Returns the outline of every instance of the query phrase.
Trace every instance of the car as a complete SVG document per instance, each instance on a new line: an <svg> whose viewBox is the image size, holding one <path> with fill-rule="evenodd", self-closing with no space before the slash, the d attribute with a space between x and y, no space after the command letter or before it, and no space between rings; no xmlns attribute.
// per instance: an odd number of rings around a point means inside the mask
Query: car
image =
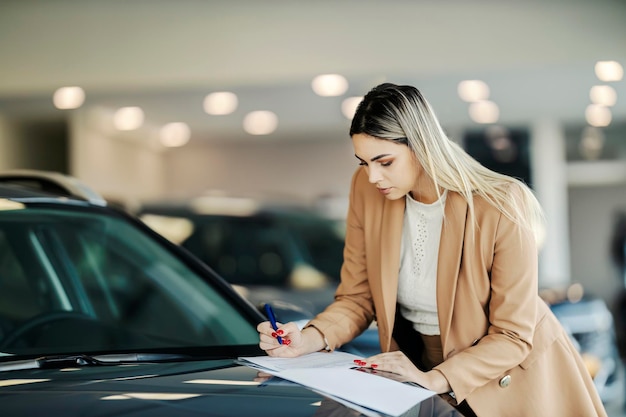
<svg viewBox="0 0 626 417"><path fill-rule="evenodd" d="M626 389L626 380L617 340L614 318L605 301L600 298L587 293L581 284L575 283L561 288L542 289L540 293L567 333L574 345L580 353L586 366L590 373L603 403L608 406L620 408L624 405L624 393Z"/></svg>
<svg viewBox="0 0 626 417"><path fill-rule="evenodd" d="M0 401L2 417L35 415L92 416L269 416L278 412L292 416L359 415L353 409L320 393L292 383L269 383L256 369L240 364L239 357L263 354L258 345L257 324L267 319L261 313L209 267L187 251L166 239L125 211L108 205L105 200L85 188L71 190L71 178L30 171L0 175L0 373ZM437 395L409 410L411 415L460 415ZM442 410L439 414L431 413L434 408Z"/></svg>
<svg viewBox="0 0 626 417"><path fill-rule="evenodd" d="M152 228L197 256L227 281L234 285L254 304L261 304L269 299L277 302L295 304L309 314L316 314L321 311L332 301L335 289L339 282L344 236L344 222L322 216L303 203L257 197L212 195L171 202L143 202L135 212L138 217Z"/></svg>

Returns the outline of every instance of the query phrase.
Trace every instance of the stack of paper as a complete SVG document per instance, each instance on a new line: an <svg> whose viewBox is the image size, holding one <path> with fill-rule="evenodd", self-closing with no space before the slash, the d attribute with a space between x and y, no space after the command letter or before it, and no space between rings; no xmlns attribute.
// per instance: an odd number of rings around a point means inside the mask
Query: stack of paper
<svg viewBox="0 0 626 417"><path fill-rule="evenodd" d="M275 358L267 356L245 357L239 358L241 363L287 380L300 384L332 398L341 400L345 404L364 408L390 416L399 416L419 403L436 393L413 384L405 383L400 380L383 377L384 372L366 372L362 369L355 367L354 360L363 358L344 352L335 351L331 353L325 352L318 352L294 358Z"/></svg>

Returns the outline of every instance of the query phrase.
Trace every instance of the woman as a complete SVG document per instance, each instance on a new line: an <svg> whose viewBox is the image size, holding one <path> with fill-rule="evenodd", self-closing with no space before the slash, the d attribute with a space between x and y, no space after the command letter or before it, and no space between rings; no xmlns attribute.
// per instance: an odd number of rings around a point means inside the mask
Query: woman
<svg viewBox="0 0 626 417"><path fill-rule="evenodd" d="M294 323L281 324L275 332L267 321L259 325L260 345L270 356L292 357L324 349L332 350L358 336L373 320L377 322L382 353L366 359L363 366L394 372L442 395L467 416L606 416L591 378L573 344L545 303L538 297L537 246L543 226L541 208L530 189L516 179L487 170L446 137L430 105L415 87L384 84L371 89L357 108L350 131L359 168L353 175L341 280L334 302L300 331Z"/></svg>

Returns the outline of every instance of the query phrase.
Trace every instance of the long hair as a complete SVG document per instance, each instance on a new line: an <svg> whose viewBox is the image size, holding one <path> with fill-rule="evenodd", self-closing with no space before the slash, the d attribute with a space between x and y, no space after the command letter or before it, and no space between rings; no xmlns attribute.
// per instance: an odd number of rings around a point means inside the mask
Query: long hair
<svg viewBox="0 0 626 417"><path fill-rule="evenodd" d="M350 129L350 136L361 133L377 138L407 145L413 152L417 160L435 184L437 194L441 188L460 193L467 202L473 227L475 222L474 196L478 195L495 207L505 216L517 224L532 231L538 246L543 239L544 219L542 208L530 188L516 178L495 172L483 166L467 153L457 144L447 137L430 105L417 88L410 86L385 83L371 89L357 107Z"/></svg>

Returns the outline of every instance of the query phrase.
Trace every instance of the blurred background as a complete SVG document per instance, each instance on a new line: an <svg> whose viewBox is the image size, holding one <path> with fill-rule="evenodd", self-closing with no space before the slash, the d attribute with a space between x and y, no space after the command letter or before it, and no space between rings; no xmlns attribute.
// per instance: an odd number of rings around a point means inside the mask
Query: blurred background
<svg viewBox="0 0 626 417"><path fill-rule="evenodd" d="M247 1L137 0L133 1L23 0L0 2L0 170L37 169L67 173L89 184L113 203L133 211L149 203L202 201L206 196L252 196L307 205L336 220L345 217L350 178L357 165L347 132L355 105L370 88L384 81L417 86L431 103L447 133L486 166L522 178L532 186L546 211L548 226L540 257L540 284L547 298L592 296L605 302L612 314L621 348L626 314L622 306L625 281L626 175L626 2L621 0L471 1Z"/></svg>

